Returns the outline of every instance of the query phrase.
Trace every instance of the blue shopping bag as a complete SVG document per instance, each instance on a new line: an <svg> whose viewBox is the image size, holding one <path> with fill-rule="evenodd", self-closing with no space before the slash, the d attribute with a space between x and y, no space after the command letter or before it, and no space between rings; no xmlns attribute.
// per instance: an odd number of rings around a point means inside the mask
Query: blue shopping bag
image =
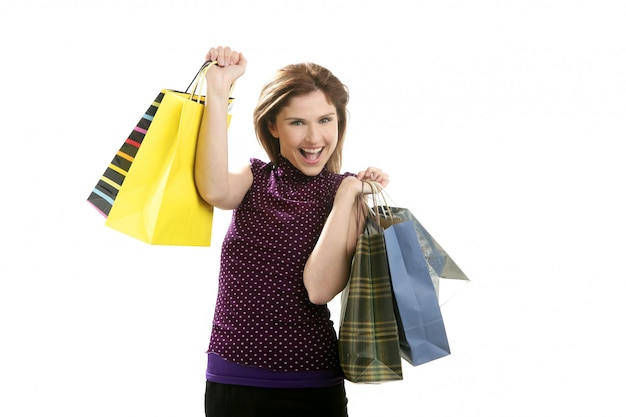
<svg viewBox="0 0 626 417"><path fill-rule="evenodd" d="M402 357L411 364L415 366L449 355L450 351L447 335L436 292L427 262L421 248L417 230L414 226L413 222L405 220L398 223L392 223L384 229L385 246L395 302L397 323Z"/></svg>

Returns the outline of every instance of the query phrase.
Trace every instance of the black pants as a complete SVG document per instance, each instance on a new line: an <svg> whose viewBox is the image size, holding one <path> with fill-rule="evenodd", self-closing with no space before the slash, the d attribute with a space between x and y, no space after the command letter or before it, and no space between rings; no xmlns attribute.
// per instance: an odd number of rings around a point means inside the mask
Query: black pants
<svg viewBox="0 0 626 417"><path fill-rule="evenodd" d="M207 417L319 417L347 417L347 400L344 384L326 388L282 389L262 388L221 384L206 381L205 412Z"/></svg>

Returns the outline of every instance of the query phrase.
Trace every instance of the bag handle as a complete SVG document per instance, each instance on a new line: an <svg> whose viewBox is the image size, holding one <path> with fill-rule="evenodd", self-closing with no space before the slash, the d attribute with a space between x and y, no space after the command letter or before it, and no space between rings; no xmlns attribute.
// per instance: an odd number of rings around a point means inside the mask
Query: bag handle
<svg viewBox="0 0 626 417"><path fill-rule="evenodd" d="M402 221L402 219L398 217L394 217L391 207L388 201L388 196L380 184L374 181L366 180L362 182L362 200L364 208L368 212L368 216L374 220L383 229ZM366 184L372 192L368 195L372 202L373 207L367 203L367 196L364 192Z"/></svg>
<svg viewBox="0 0 626 417"><path fill-rule="evenodd" d="M187 93L197 79L201 74L206 67L212 62L210 61L205 61L198 71L194 76L191 81L187 88L184 91L184 93Z"/></svg>
<svg viewBox="0 0 626 417"><path fill-rule="evenodd" d="M218 65L216 61L206 61L200 68L184 92L189 93L192 100L196 97L198 97L197 101L200 102L200 95L199 91L206 80L205 79L206 72L214 65ZM229 96L231 96L235 85L235 83L233 83L230 88L229 92Z"/></svg>
<svg viewBox="0 0 626 417"><path fill-rule="evenodd" d="M371 200L373 206L377 206L379 204L378 195L382 190L381 185L374 181L364 180L362 182L362 189L360 197L357 200L357 204L360 206L357 213L357 224L360 224L360 217L362 212L366 213L365 217L371 219L379 226L381 226L381 221L380 214L377 210L373 210L368 200ZM366 195L366 187L369 187L370 193Z"/></svg>

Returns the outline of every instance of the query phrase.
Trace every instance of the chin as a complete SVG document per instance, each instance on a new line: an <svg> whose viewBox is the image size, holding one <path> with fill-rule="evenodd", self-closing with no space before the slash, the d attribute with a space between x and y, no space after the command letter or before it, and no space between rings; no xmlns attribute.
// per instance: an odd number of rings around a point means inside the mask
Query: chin
<svg viewBox="0 0 626 417"><path fill-rule="evenodd" d="M308 176L317 176L322 170L324 166L325 165L319 166L302 166L302 165L297 168L302 172L302 173Z"/></svg>

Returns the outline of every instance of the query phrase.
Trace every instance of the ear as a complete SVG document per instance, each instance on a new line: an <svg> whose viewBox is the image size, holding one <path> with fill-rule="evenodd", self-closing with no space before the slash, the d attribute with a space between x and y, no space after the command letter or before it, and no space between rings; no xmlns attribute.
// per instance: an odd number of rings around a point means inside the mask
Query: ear
<svg viewBox="0 0 626 417"><path fill-rule="evenodd" d="M276 139L278 139L278 131L276 127L275 123L270 120L268 122L267 120L267 125L268 129L272 136Z"/></svg>

